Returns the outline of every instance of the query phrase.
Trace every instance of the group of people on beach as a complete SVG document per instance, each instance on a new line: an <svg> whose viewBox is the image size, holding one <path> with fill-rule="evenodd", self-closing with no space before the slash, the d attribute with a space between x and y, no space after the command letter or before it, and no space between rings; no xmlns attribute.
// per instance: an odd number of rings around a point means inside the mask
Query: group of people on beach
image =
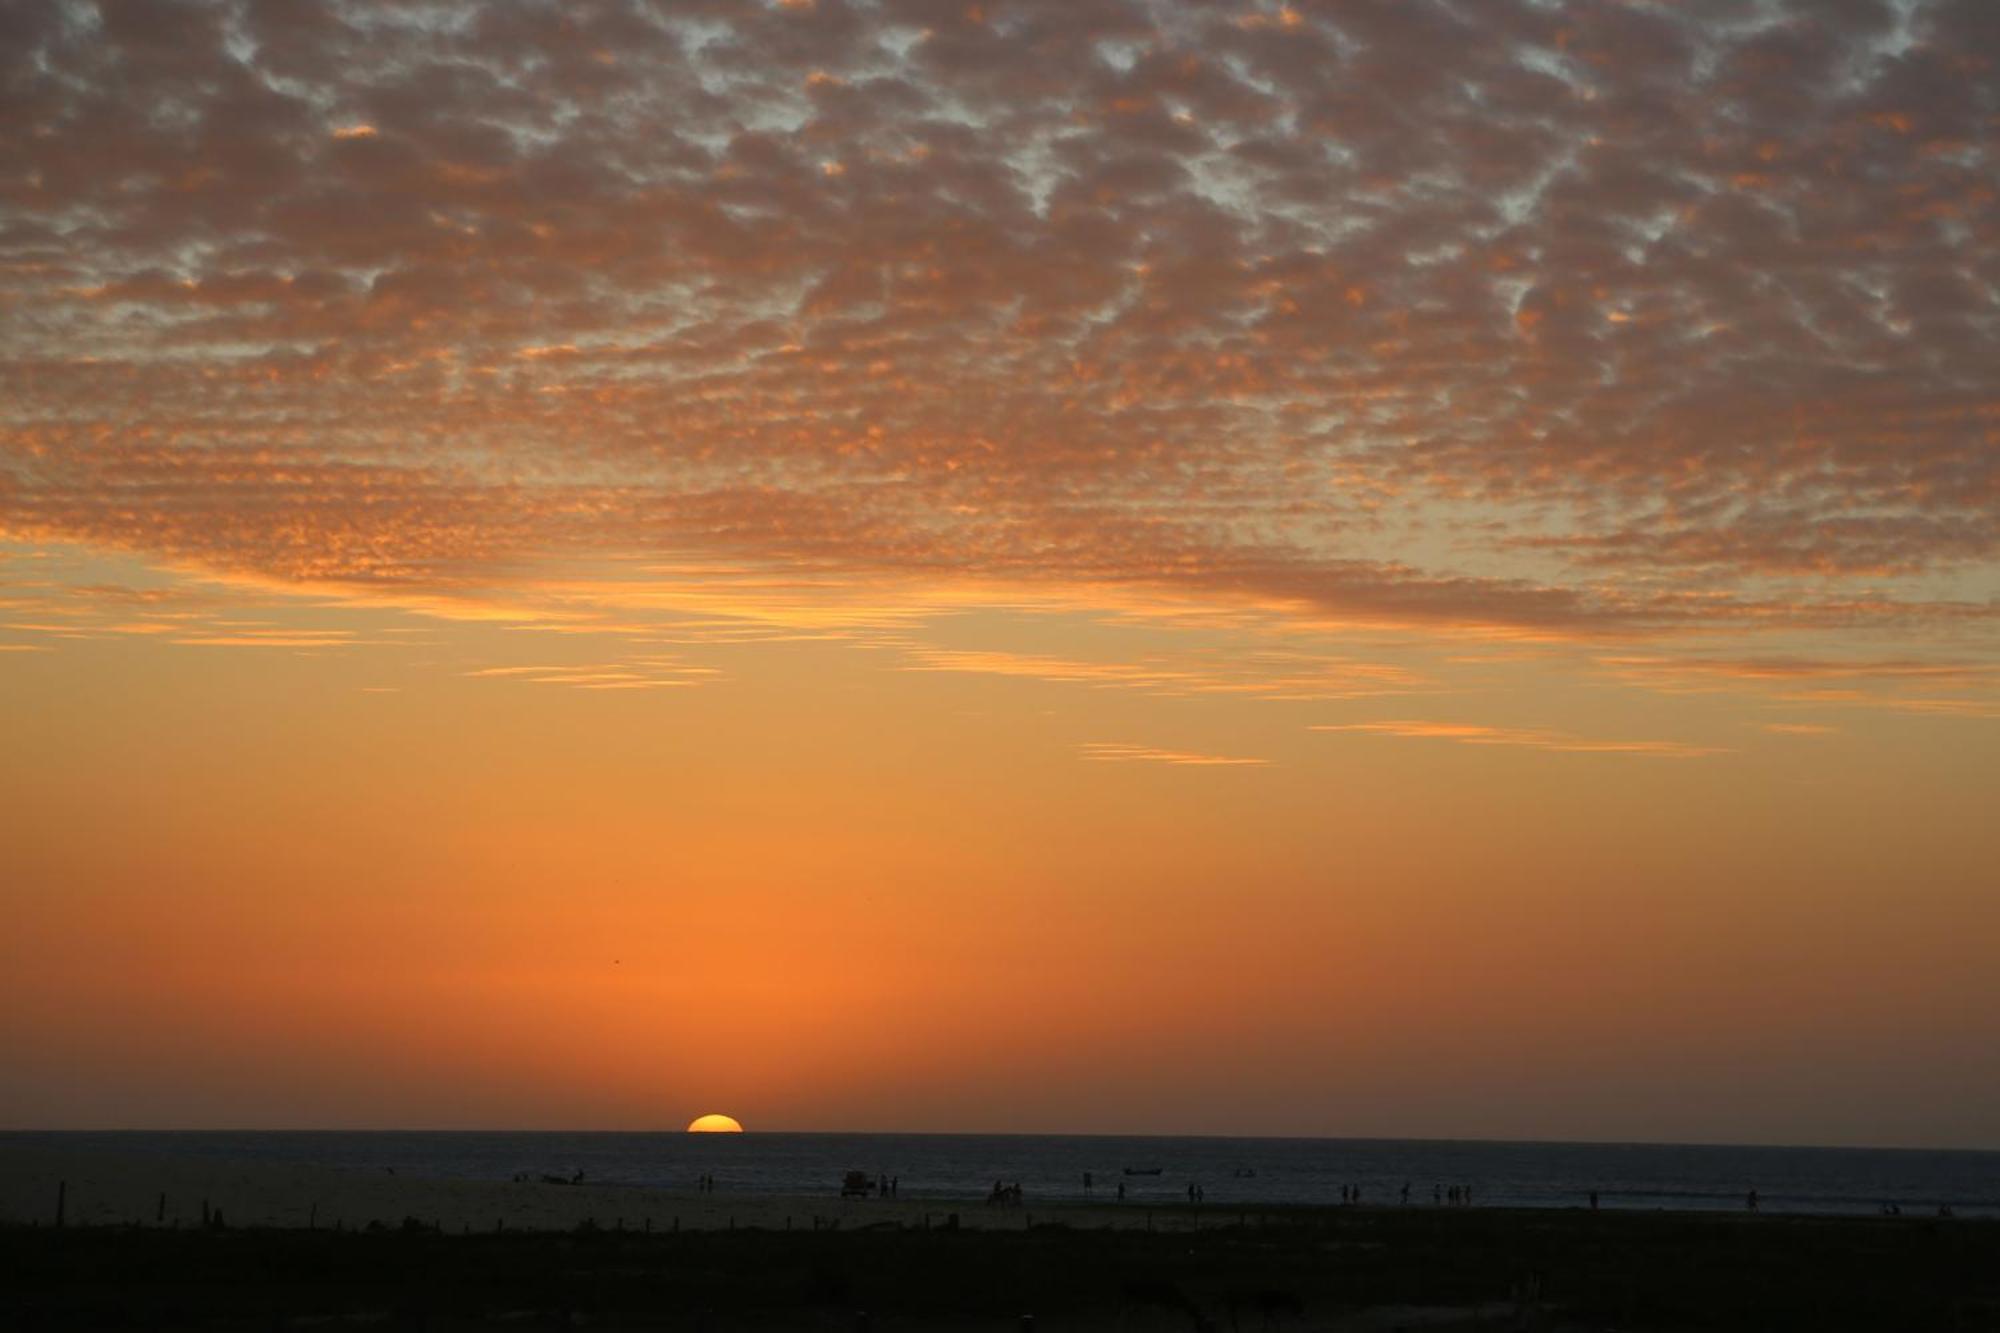
<svg viewBox="0 0 2000 1333"><path fill-rule="evenodd" d="M1904 1213L1899 1203L1890 1202L1882 1205L1880 1209L1881 1215L1887 1217L1901 1217ZM1939 1204L1936 1210L1936 1216L1940 1218L1951 1218L1955 1216L1953 1206L1949 1204Z"/></svg>

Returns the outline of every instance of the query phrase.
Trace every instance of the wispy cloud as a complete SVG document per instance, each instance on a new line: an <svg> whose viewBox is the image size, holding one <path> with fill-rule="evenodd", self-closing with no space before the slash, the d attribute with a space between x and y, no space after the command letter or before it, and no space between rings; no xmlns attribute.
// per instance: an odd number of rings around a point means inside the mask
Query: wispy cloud
<svg viewBox="0 0 2000 1333"><path fill-rule="evenodd" d="M1857 658L1778 656L1751 658L1716 658L1700 656L1657 656L1607 655L1597 660L1612 670L1647 682L1664 683L1708 680L1726 682L1788 682L1808 680L1836 680L1910 682L1992 682L2000 679L2000 665L1970 660L1932 660L1912 658Z"/></svg>
<svg viewBox="0 0 2000 1333"><path fill-rule="evenodd" d="M193 634L172 638L170 642L182 646L312 649L353 647L362 642L353 632L337 630L311 630L246 628L229 632Z"/></svg>
<svg viewBox="0 0 2000 1333"><path fill-rule="evenodd" d="M965 650L914 644L907 646L908 670L977 673L1135 690L1166 696L1217 694L1302 701L1357 698L1410 692L1422 686L1422 677L1407 667L1302 653L1237 653L1209 661L1189 652L1145 662L1061 658L997 650Z"/></svg>
<svg viewBox="0 0 2000 1333"><path fill-rule="evenodd" d="M1626 740L1593 738L1550 729L1514 728L1445 721L1399 720L1345 724L1316 724L1309 729L1322 732L1355 733L1452 742L1466 745L1513 747L1568 753L1616 754L1675 759L1698 758L1726 752L1722 749L1666 740Z"/></svg>
<svg viewBox="0 0 2000 1333"><path fill-rule="evenodd" d="M491 666L466 670L459 674L470 679L499 679L564 686L587 690L622 691L696 687L721 674L718 668L692 664L673 657L638 655L600 663Z"/></svg>
<svg viewBox="0 0 2000 1333"><path fill-rule="evenodd" d="M1133 762L1202 767L1267 767L1271 761L1261 758L1228 756L1113 742L1089 742L1080 746L1080 756L1088 762Z"/></svg>

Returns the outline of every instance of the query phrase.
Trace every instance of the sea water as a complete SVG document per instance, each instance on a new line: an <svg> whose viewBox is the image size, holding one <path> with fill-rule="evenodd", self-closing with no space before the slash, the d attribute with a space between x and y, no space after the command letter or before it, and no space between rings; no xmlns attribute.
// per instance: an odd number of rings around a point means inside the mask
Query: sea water
<svg viewBox="0 0 2000 1333"><path fill-rule="evenodd" d="M902 1198L981 1199L998 1183L1020 1183L1027 1201L1114 1201L1122 1184L1128 1205L1185 1203L1195 1184L1208 1208L1341 1203L1344 1188L1358 1188L1362 1205L1401 1205L1433 1208L1455 1186L1468 1191L1472 1207L1583 1207L1594 1190L1603 1209L1743 1210L1754 1188L1762 1212L1872 1215L1893 1204L1906 1215L1933 1215L1945 1205L1961 1216L2000 1216L2000 1152L1907 1149L1394 1140L918 1134L376 1131L168 1132L0 1132L0 1144L188 1155L280 1163L301 1163L438 1178L506 1181L518 1174L583 1175L591 1183L686 1189L707 1174L721 1191L831 1196L848 1170L896 1178Z"/></svg>

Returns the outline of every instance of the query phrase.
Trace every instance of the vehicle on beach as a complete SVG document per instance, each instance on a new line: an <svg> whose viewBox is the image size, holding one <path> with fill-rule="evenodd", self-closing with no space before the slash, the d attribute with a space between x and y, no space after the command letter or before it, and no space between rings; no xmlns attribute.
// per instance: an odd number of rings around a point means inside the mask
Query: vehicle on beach
<svg viewBox="0 0 2000 1333"><path fill-rule="evenodd" d="M840 1198L869 1197L874 1193L875 1183L865 1172L858 1170L850 1170L844 1175L840 1191Z"/></svg>

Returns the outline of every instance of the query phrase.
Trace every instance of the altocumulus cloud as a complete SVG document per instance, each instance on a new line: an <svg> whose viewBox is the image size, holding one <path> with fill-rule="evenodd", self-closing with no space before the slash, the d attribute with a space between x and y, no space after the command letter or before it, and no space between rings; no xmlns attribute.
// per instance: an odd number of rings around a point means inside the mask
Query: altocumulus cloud
<svg viewBox="0 0 2000 1333"><path fill-rule="evenodd" d="M1056 0L599 3L25 3L0 17L0 537L98 546L263 579L446 598L506 585L540 560L657 551L936 580L965 577L1252 602L1330 621L1553 635L1988 619L2000 533L2000 302L1993 132L2000 109L2000 8L1985 0L1636 4L1350 0L1279 5Z"/></svg>

